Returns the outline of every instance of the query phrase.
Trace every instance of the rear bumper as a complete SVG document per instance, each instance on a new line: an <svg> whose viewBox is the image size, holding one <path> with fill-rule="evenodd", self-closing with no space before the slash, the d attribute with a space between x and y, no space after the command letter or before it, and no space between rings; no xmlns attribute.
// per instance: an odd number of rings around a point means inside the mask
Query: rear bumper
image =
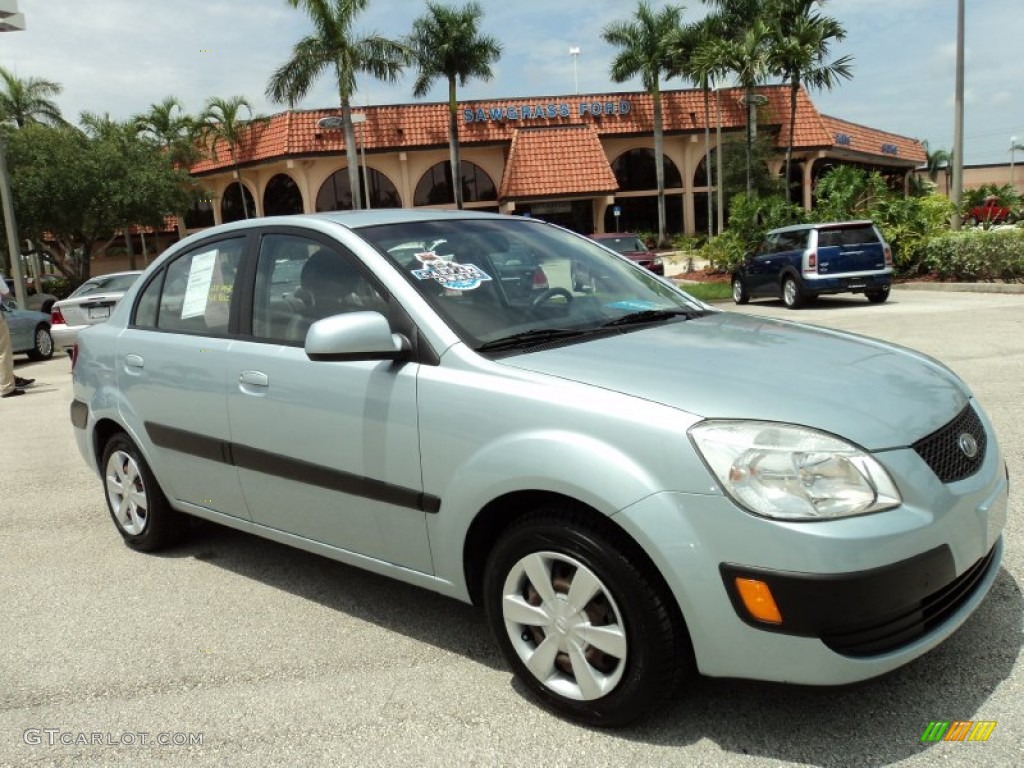
<svg viewBox="0 0 1024 768"><path fill-rule="evenodd" d="M852 292L857 293L880 290L884 290L892 285L892 274L846 275L839 277L835 277L807 275L803 276L805 290L810 293L819 294Z"/></svg>

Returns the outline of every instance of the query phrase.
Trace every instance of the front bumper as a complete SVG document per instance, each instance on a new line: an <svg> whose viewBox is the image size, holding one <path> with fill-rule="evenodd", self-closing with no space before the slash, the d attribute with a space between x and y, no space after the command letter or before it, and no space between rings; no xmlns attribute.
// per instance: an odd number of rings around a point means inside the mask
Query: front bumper
<svg viewBox="0 0 1024 768"><path fill-rule="evenodd" d="M645 548L668 583L687 623L698 669L706 675L819 685L845 684L876 677L906 664L943 642L978 608L998 575L1003 549L1001 534L1006 520L1008 481L1001 455L994 443L980 470L964 481L943 485L911 449L888 454L885 462L901 489L918 489L905 495L902 507L871 515L810 523L781 522L749 515L721 494L654 493L613 517ZM783 619L779 626L758 622L740 605L730 582L737 574L769 583ZM933 485L921 485L927 474Z"/></svg>
<svg viewBox="0 0 1024 768"><path fill-rule="evenodd" d="M750 625L764 630L817 638L836 653L851 657L869 657L899 649L941 625L974 595L998 564L996 546L958 576L950 548L941 546L904 561L859 573L814 576L798 573L784 573L727 564L720 565L723 583L738 616ZM746 609L736 586L736 579L746 578L766 584L781 614L782 622L774 624L756 620Z"/></svg>

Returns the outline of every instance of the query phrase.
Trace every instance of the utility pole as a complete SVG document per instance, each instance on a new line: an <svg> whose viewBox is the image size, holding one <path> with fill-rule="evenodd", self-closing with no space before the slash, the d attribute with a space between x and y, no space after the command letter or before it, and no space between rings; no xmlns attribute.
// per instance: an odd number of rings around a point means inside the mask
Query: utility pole
<svg viewBox="0 0 1024 768"><path fill-rule="evenodd" d="M954 137L952 183L952 198L955 208L952 224L953 230L959 230L962 223L960 211L962 203L963 179L963 130L964 108L964 24L965 4L964 0L958 0L957 9L957 34L954 121Z"/></svg>

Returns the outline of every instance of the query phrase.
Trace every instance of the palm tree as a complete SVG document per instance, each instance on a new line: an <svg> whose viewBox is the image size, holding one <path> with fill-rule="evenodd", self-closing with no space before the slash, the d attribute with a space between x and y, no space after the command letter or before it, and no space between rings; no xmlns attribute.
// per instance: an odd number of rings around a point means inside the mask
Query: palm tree
<svg viewBox="0 0 1024 768"><path fill-rule="evenodd" d="M262 122L263 118L254 118L251 106L243 96L235 96L230 98L213 97L208 100L200 117L198 128L204 139L214 160L218 160L216 146L219 140L227 144L234 173L240 187L243 212L246 219L250 217L237 156L237 149L249 136L254 123ZM248 112L248 119L243 118L242 110Z"/></svg>
<svg viewBox="0 0 1024 768"><path fill-rule="evenodd" d="M484 12L478 2L471 2L461 8L453 8L428 1L426 14L414 20L408 45L419 72L412 89L415 97L424 97L436 79L443 78L448 86L449 128L449 144L452 186L455 204L458 209L463 208L463 190L458 132L457 86L466 86L470 78L478 78L488 82L493 76L491 64L500 58L502 47L495 38L480 33L479 26Z"/></svg>
<svg viewBox="0 0 1024 768"><path fill-rule="evenodd" d="M713 234L712 221L713 213L710 144L710 95L713 81L719 74L714 64L700 57L699 53L707 38L707 31L701 21L679 28L672 42L670 58L671 65L666 78L677 77L693 82L702 91L704 104L704 115L705 173L707 185L707 233L709 237Z"/></svg>
<svg viewBox="0 0 1024 768"><path fill-rule="evenodd" d="M614 82L620 83L639 75L645 91L651 95L654 115L654 142L658 219L658 246L663 247L666 243L666 233L663 152L663 113L661 97L661 76L672 72L671 58L674 45L678 38L683 7L670 5L655 13L646 0L640 0L633 21L614 22L606 26L602 33L603 40L620 49L613 59L610 68L610 76Z"/></svg>
<svg viewBox="0 0 1024 768"><path fill-rule="evenodd" d="M710 34L698 52L699 64L713 72L733 72L737 77L738 83L744 90L743 100L747 109L746 132L746 184L748 197L753 193L753 146L757 133L757 108L759 100L754 92L756 87L765 81L772 68L771 47L771 30L763 19L756 19L744 32L742 36L734 39Z"/></svg>
<svg viewBox="0 0 1024 768"><path fill-rule="evenodd" d="M942 148L938 148L932 151L927 140L923 140L922 143L926 158L925 168L931 181L937 183L938 172L943 169L945 173L946 189L947 197L949 193L949 177L951 173L952 163L952 152Z"/></svg>
<svg viewBox="0 0 1024 768"><path fill-rule="evenodd" d="M293 8L302 8L313 22L315 32L296 42L290 59L273 72L267 86L266 95L273 103L287 103L290 109L308 93L314 82L325 70L332 69L340 100L349 179L354 209L363 208L359 181L357 150L351 114L351 98L356 91L356 74L366 72L381 80L391 83L396 81L408 59L406 48L394 41L375 34L367 37L355 37L352 26L356 16L366 8L368 0L287 0Z"/></svg>
<svg viewBox="0 0 1024 768"><path fill-rule="evenodd" d="M824 4L825 0L775 0L778 4L773 22L775 38L772 55L773 63L790 86L789 136L786 150L784 177L786 181L786 194L789 195L789 177L796 120L797 100L801 83L816 90L825 89L830 90L838 84L840 79L851 79L852 56L844 56L831 62L827 61L831 44L845 39L846 31L837 20L814 12L814 6Z"/></svg>
<svg viewBox="0 0 1024 768"><path fill-rule="evenodd" d="M0 123L13 122L19 128L32 123L55 125L65 124L59 108L52 99L63 91L61 84L37 78L22 79L6 69L0 66Z"/></svg>
<svg viewBox="0 0 1024 768"><path fill-rule="evenodd" d="M174 163L187 167L196 159L195 137L196 127L195 120L185 112L182 102L176 96L168 96L160 103L151 105L147 112L137 115L133 118L136 129L140 134L167 152Z"/></svg>

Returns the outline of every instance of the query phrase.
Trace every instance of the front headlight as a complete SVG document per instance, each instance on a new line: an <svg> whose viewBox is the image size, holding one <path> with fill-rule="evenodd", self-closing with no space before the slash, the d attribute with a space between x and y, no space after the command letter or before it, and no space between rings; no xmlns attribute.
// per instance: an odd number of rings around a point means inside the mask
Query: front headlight
<svg viewBox="0 0 1024 768"><path fill-rule="evenodd" d="M898 490L886 471L875 459L860 449L829 434L796 425L750 421L704 421L689 429L691 440L727 494L745 509L763 516L797 521L831 519L879 511L899 505L901 500Z"/></svg>

